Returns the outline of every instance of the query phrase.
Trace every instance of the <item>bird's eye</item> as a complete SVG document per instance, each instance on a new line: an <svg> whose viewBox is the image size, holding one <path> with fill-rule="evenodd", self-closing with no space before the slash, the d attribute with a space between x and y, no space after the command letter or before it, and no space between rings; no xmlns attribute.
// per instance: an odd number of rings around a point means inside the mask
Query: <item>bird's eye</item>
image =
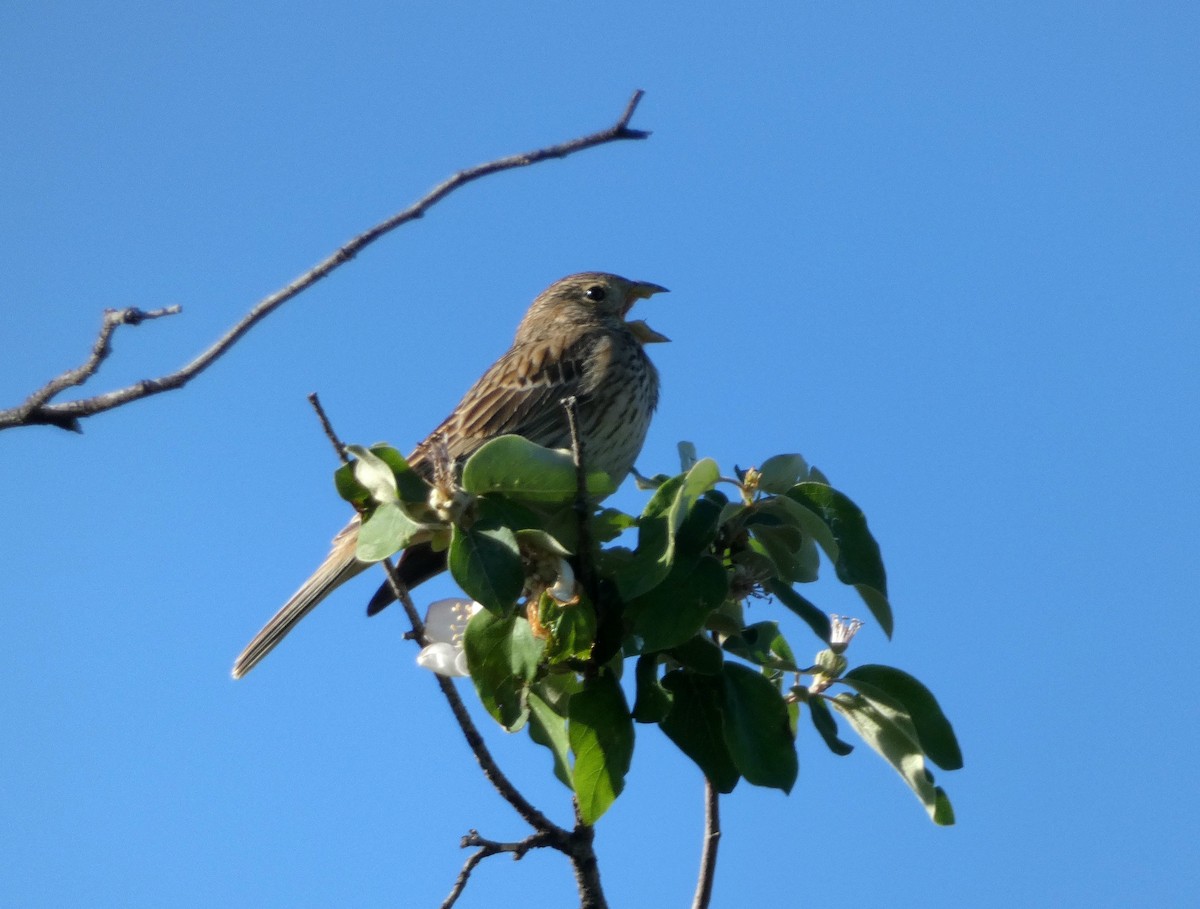
<svg viewBox="0 0 1200 909"><path fill-rule="evenodd" d="M594 285L586 290L585 294L586 298L594 302L602 302L606 297L606 292L605 288L599 285Z"/></svg>

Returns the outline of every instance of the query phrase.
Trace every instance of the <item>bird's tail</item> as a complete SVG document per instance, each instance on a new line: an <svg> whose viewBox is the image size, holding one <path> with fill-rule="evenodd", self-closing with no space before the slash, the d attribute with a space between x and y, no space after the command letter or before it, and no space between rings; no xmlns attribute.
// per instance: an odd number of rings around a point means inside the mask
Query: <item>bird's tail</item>
<svg viewBox="0 0 1200 909"><path fill-rule="evenodd" d="M356 519L334 538L332 549L323 563L264 626L236 659L232 672L233 679L239 679L253 668L310 612L336 588L368 567L368 563L358 561L355 557L358 523Z"/></svg>

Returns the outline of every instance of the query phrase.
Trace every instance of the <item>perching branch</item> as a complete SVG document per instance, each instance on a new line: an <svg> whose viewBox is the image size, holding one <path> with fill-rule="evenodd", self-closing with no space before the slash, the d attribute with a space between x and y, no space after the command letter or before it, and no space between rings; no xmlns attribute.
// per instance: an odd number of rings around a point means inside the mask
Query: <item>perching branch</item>
<svg viewBox="0 0 1200 909"><path fill-rule="evenodd" d="M591 598L595 593L591 568L592 550L590 527L591 504L588 498L586 465L583 441L578 424L578 401L573 395L564 399L560 402L565 411L568 423L572 454L576 477L576 493L573 505L577 520L578 541L577 545L579 582Z"/></svg>
<svg viewBox="0 0 1200 909"><path fill-rule="evenodd" d="M215 343L178 371L155 379L145 379L124 388L73 401L51 403L54 398L68 388L81 384L95 373L110 351L110 338L119 324L136 325L147 319L180 312L178 305L148 312L137 309L108 310L91 358L81 367L61 373L28 397L22 404L0 412L0 430L30 425L48 425L79 432L81 419L160 393L180 388L219 359L254 326L278 308L356 256L359 252L397 227L423 216L427 210L457 189L476 180L498 172L531 165L616 141L646 138L650 133L627 126L644 92L636 90L616 123L604 130L530 152L509 156L459 171L433 189L415 203L352 239L325 259L281 289L259 301Z"/></svg>
<svg viewBox="0 0 1200 909"><path fill-rule="evenodd" d="M500 769L469 714L452 680L440 675L434 676L484 775L497 791L534 830L534 834L512 848L499 844L489 852L485 844L490 843L471 830L474 841L464 838L463 845L485 845L485 849L468 858L444 906L452 906L465 886L472 870L484 858L499 851L518 851L516 847L524 845L517 858L533 847L550 847L562 853L572 862L581 901L581 909L606 909L607 904L600 886L598 867L593 845L593 829L581 821L577 804L575 830L568 831L556 824L530 803ZM424 624L408 590L391 559L381 561L393 592L407 615L413 631L405 635L421 646L427 645ZM346 460L346 447L334 429L317 396L314 392L308 398L317 414L325 434L342 460Z"/></svg>

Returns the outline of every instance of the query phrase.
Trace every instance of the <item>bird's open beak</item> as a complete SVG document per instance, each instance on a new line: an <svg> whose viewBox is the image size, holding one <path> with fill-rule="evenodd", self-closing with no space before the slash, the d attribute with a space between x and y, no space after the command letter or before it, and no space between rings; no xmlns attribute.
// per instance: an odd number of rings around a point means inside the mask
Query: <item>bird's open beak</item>
<svg viewBox="0 0 1200 909"><path fill-rule="evenodd" d="M624 314L628 315L629 311L638 299L647 299L655 294L669 292L667 288L659 285L647 282L637 282L631 285ZM627 323L635 337L643 344L669 342L669 338L649 327L644 320L634 320Z"/></svg>
<svg viewBox="0 0 1200 909"><path fill-rule="evenodd" d="M669 292L667 288L656 284L645 282L641 282L632 284L630 295L630 300L643 299L647 299L655 294Z"/></svg>

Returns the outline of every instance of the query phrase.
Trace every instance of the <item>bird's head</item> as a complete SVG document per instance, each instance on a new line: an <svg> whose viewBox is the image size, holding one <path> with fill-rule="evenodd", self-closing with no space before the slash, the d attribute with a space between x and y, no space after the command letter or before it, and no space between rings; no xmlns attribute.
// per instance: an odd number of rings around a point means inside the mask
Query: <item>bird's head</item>
<svg viewBox="0 0 1200 909"><path fill-rule="evenodd" d="M629 321L627 317L635 302L668 290L657 284L634 281L612 274L599 272L584 272L561 279L542 292L532 304L518 332L518 340L528 331L546 329L551 326L566 327L589 327L593 326L626 327L643 344L669 341L641 320Z"/></svg>

